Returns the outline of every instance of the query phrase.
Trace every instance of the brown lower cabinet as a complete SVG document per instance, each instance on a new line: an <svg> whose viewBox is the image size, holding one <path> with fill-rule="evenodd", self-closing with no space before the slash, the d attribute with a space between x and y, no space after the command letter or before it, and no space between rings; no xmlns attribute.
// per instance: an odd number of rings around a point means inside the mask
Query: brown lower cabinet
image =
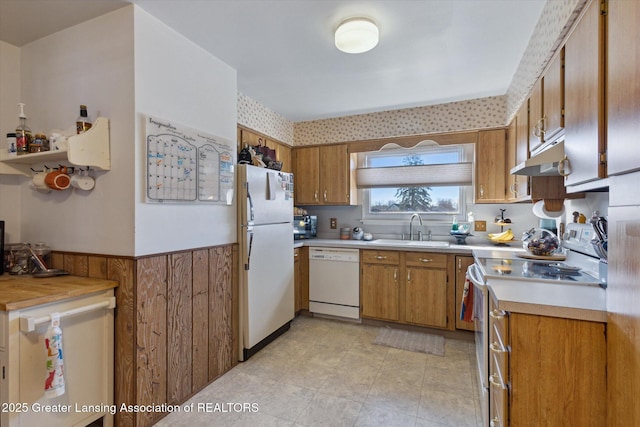
<svg viewBox="0 0 640 427"><path fill-rule="evenodd" d="M294 293L295 313L299 313L302 310L309 310L309 283L308 260L308 247L294 248Z"/></svg>
<svg viewBox="0 0 640 427"><path fill-rule="evenodd" d="M54 252L52 256L52 268L62 268L77 276L117 280L120 286L116 288L114 397L116 405L145 405L180 404L237 364L238 307L237 244L233 244L136 258ZM151 426L166 414L160 412L117 411L114 425L121 426Z"/></svg>
<svg viewBox="0 0 640 427"><path fill-rule="evenodd" d="M475 331L474 323L465 321L460 319L461 309L461 304L462 300L467 268L474 263L474 258L471 256L455 255L455 296L454 300L455 310L455 328L470 331Z"/></svg>
<svg viewBox="0 0 640 427"><path fill-rule="evenodd" d="M595 427L607 425L606 399L603 395L606 389L606 352L605 323L501 311L497 307L497 302L493 296L489 300L490 320L489 324L490 346L490 362L489 381L491 393L490 420L492 426L560 426L565 425Z"/></svg>
<svg viewBox="0 0 640 427"><path fill-rule="evenodd" d="M450 292L448 284L449 259L447 254L422 252L410 252L370 250L361 250L361 274L360 278L361 294L361 317L439 328L450 328Z"/></svg>

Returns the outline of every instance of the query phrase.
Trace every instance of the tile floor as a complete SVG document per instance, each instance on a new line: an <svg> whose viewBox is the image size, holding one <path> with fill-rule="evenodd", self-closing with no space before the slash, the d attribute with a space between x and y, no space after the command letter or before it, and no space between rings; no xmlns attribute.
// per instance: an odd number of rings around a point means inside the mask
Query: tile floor
<svg viewBox="0 0 640 427"><path fill-rule="evenodd" d="M298 317L293 322L290 330L246 362L241 363L191 399L186 404L194 403L195 411L188 414L184 412L170 414L159 422L156 426L279 426L366 426L403 427L480 426L480 419L473 341L446 338L444 357L396 349L372 344L379 327L318 318ZM210 412L197 410L199 404L209 404ZM243 404L247 404L249 410L242 411Z"/></svg>

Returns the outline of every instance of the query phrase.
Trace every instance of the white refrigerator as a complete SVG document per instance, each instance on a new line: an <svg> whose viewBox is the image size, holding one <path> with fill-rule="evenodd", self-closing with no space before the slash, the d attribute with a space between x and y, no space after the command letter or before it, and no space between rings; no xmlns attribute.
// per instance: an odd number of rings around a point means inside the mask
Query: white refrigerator
<svg viewBox="0 0 640 427"><path fill-rule="evenodd" d="M278 336L287 331L294 316L293 225L293 174L247 165L237 165L239 228L240 260L239 289L240 326L239 349L240 360L246 360Z"/></svg>

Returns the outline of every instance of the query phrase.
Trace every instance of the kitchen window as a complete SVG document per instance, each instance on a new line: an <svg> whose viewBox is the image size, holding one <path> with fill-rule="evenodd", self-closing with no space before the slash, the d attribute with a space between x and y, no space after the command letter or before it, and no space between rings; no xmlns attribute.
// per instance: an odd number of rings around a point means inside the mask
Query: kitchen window
<svg viewBox="0 0 640 427"><path fill-rule="evenodd" d="M473 144L439 146L429 141L424 141L413 148L384 148L380 151L360 153L359 166L356 177L357 185L363 191L363 220L406 220L409 214L418 212L425 218L433 220L450 220L451 215L465 216L466 189L472 185Z"/></svg>

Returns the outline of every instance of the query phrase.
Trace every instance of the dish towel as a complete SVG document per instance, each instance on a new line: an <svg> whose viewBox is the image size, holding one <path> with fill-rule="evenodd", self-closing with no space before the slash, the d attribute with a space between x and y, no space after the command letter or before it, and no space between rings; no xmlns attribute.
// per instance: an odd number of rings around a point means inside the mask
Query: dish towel
<svg viewBox="0 0 640 427"><path fill-rule="evenodd" d="M463 290L463 295L461 303L460 319L467 322L473 322L473 291L474 287L470 280L466 277Z"/></svg>
<svg viewBox="0 0 640 427"><path fill-rule="evenodd" d="M45 336L46 360L45 397L51 398L65 394L65 387L62 342L62 331L60 327L60 318L59 313L51 313L51 323L46 332Z"/></svg>

